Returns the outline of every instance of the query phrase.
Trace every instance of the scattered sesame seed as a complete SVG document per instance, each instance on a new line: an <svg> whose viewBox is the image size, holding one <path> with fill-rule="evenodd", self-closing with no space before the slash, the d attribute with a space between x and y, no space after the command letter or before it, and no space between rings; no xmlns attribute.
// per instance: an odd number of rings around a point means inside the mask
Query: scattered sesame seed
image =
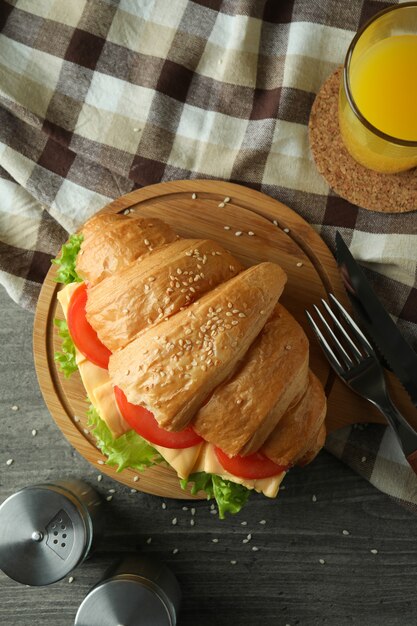
<svg viewBox="0 0 417 626"><path fill-rule="evenodd" d="M190 521L190 525L193 526L195 525L195 520L193 517Z"/></svg>
<svg viewBox="0 0 417 626"><path fill-rule="evenodd" d="M291 345L287 344L285 347L285 351L286 350L288 351L292 349Z"/></svg>
<svg viewBox="0 0 417 626"><path fill-rule="evenodd" d="M273 224L276 226L278 226L278 224L277 220L273 220Z"/></svg>
<svg viewBox="0 0 417 626"><path fill-rule="evenodd" d="M193 200L197 199L197 194L195 193L192 194L192 198Z"/></svg>
<svg viewBox="0 0 417 626"><path fill-rule="evenodd" d="M192 509L191 507L191 515L194 516L196 511L197 510L193 507Z"/></svg>
<svg viewBox="0 0 417 626"><path fill-rule="evenodd" d="M218 538L213 538L212 541L214 543L218 543L219 542Z"/></svg>
<svg viewBox="0 0 417 626"><path fill-rule="evenodd" d="M211 504L210 509L213 510L215 509L215 505L213 504Z"/></svg>
<svg viewBox="0 0 417 626"><path fill-rule="evenodd" d="M325 560L323 559L319 559L319 563L323 565L325 564Z"/></svg>
<svg viewBox="0 0 417 626"><path fill-rule="evenodd" d="M242 542L243 543L245 544L249 542L249 540L247 539L243 539Z"/></svg>
<svg viewBox="0 0 417 626"><path fill-rule="evenodd" d="M312 501L315 502L317 501L317 499L316 495L313 495L312 497Z"/></svg>
<svg viewBox="0 0 417 626"><path fill-rule="evenodd" d="M31 432L31 433L33 437L37 435L37 430L35 429L34 428Z"/></svg>
<svg viewBox="0 0 417 626"><path fill-rule="evenodd" d="M252 539L252 534L250 533L247 535L247 539L250 540Z"/></svg>
<svg viewBox="0 0 417 626"><path fill-rule="evenodd" d="M378 552L378 550L376 549L372 549L369 551L373 554L377 554Z"/></svg>
<svg viewBox="0 0 417 626"><path fill-rule="evenodd" d="M128 308L124 308L123 310L122 308L122 312L123 314L127 314L129 313L129 309Z"/></svg>
<svg viewBox="0 0 417 626"><path fill-rule="evenodd" d="M129 490L131 491L130 492L133 494L133 493L137 493L137 490L133 488Z"/></svg>
<svg viewBox="0 0 417 626"><path fill-rule="evenodd" d="M366 462L367 458L368 457L363 456L361 459L361 462L364 462L362 463Z"/></svg>
<svg viewBox="0 0 417 626"><path fill-rule="evenodd" d="M113 493L112 494L116 493L115 489L108 489L109 493Z"/></svg>
<svg viewBox="0 0 417 626"><path fill-rule="evenodd" d="M173 518L171 523L173 524L171 525L177 525L177 518L175 518L177 517Z"/></svg>
<svg viewBox="0 0 417 626"><path fill-rule="evenodd" d="M73 575L72 577L71 575L68 579L68 583L70 584L73 583L74 579Z"/></svg>
<svg viewBox="0 0 417 626"><path fill-rule="evenodd" d="M178 548L174 548L172 552L174 555L178 553L179 551L179 549Z"/></svg>
<svg viewBox="0 0 417 626"><path fill-rule="evenodd" d="M133 481L136 482L139 480L139 476L134 476Z"/></svg>
<svg viewBox="0 0 417 626"><path fill-rule="evenodd" d="M254 546L252 547L252 551L257 551L260 549L258 547Z"/></svg>
<svg viewBox="0 0 417 626"><path fill-rule="evenodd" d="M218 206L219 208L223 208L225 207L225 203L223 202L219 203Z"/></svg>
<svg viewBox="0 0 417 626"><path fill-rule="evenodd" d="M98 461L97 459L97 463L100 465L104 465L105 464L103 460L99 459Z"/></svg>
<svg viewBox="0 0 417 626"><path fill-rule="evenodd" d="M226 203L230 202L231 198L229 197L225 197L223 201L225 203Z"/></svg>
<svg viewBox="0 0 417 626"><path fill-rule="evenodd" d="M11 408L12 411L18 411L19 409L20 408L16 405L13 405Z"/></svg>
<svg viewBox="0 0 417 626"><path fill-rule="evenodd" d="M236 231L235 234L235 236L241 236L243 234L242 231Z"/></svg>
<svg viewBox="0 0 417 626"><path fill-rule="evenodd" d="M97 477L97 481L100 482L102 481L103 477L100 473Z"/></svg>
<svg viewBox="0 0 417 626"><path fill-rule="evenodd" d="M298 267L302 267L303 265L303 263L301 262L297 262L296 265Z"/></svg>
<svg viewBox="0 0 417 626"><path fill-rule="evenodd" d="M166 504L164 501L161 505L161 506L164 511L167 507L166 508Z"/></svg>
<svg viewBox="0 0 417 626"><path fill-rule="evenodd" d="M80 418L78 416L74 416L74 421L76 422L80 422Z"/></svg>
<svg viewBox="0 0 417 626"><path fill-rule="evenodd" d="M343 529L342 534L346 536L351 534L349 532L348 530L344 530Z"/></svg>
<svg viewBox="0 0 417 626"><path fill-rule="evenodd" d="M150 291L150 286L147 284L145 284L144 287L144 292L147 293Z"/></svg>
<svg viewBox="0 0 417 626"><path fill-rule="evenodd" d="M130 209L127 209L123 211L124 216L125 215L128 215L130 213Z"/></svg>
<svg viewBox="0 0 417 626"><path fill-rule="evenodd" d="M238 562L236 560L232 560L229 562L233 565L234 565Z"/></svg>
<svg viewBox="0 0 417 626"><path fill-rule="evenodd" d="M147 247L148 246L150 245L150 241L148 239L144 239L144 243Z"/></svg>
<svg viewBox="0 0 417 626"><path fill-rule="evenodd" d="M246 521L242 521L241 524L243 526L247 526L247 522Z"/></svg>
<svg viewBox="0 0 417 626"><path fill-rule="evenodd" d="M9 466L13 464L14 460L15 459L9 459L6 461L6 465Z"/></svg>
<svg viewBox="0 0 417 626"><path fill-rule="evenodd" d="M250 236L254 236L256 234L252 231L248 231L248 235Z"/></svg>
<svg viewBox="0 0 417 626"><path fill-rule="evenodd" d="M146 541L146 542L148 545L151 544L152 540L152 537L149 537Z"/></svg>
<svg viewBox="0 0 417 626"><path fill-rule="evenodd" d="M88 435L89 434L89 430L85 428L84 427L83 432Z"/></svg>
<svg viewBox="0 0 417 626"><path fill-rule="evenodd" d="M133 132L139 132L140 130L140 128L133 128Z"/></svg>
<svg viewBox="0 0 417 626"><path fill-rule="evenodd" d="M215 515L217 514L217 510L213 509L215 510L211 510L210 513L211 514ZM194 520L191 520L192 523Z"/></svg>
<svg viewBox="0 0 417 626"><path fill-rule="evenodd" d="M183 506L182 509L184 511L188 511L188 507L187 506Z"/></svg>
<svg viewBox="0 0 417 626"><path fill-rule="evenodd" d="M238 315L238 317L243 318L247 317L246 316L243 312L240 312Z"/></svg>
<svg viewBox="0 0 417 626"><path fill-rule="evenodd" d="M259 524L264 525L266 524L266 519L265 521L264 519L260 521Z"/></svg>
<svg viewBox="0 0 417 626"><path fill-rule="evenodd" d="M110 496L107 496L106 500L110 502L113 498L113 495L108 495Z"/></svg>
<svg viewBox="0 0 417 626"><path fill-rule="evenodd" d="M290 232L290 229L289 228L285 228L284 227L283 232L288 233Z"/></svg>

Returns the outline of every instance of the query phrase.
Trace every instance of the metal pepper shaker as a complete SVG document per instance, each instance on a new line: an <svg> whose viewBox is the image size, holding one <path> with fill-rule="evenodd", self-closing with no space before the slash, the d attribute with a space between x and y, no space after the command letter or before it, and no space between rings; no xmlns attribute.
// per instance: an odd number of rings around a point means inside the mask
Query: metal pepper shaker
<svg viewBox="0 0 417 626"><path fill-rule="evenodd" d="M68 479L25 487L8 498L0 507L0 569L11 578L18 582L33 586L49 585L63 578L85 560L102 534L103 526L103 517L101 513L102 501L96 491L83 481L75 479Z"/></svg>
<svg viewBox="0 0 417 626"><path fill-rule="evenodd" d="M138 554L131 554L122 558L108 569L101 580L92 588L79 607L75 620L75 626L176 626L181 597L181 592L177 579L168 567L155 559Z"/></svg>

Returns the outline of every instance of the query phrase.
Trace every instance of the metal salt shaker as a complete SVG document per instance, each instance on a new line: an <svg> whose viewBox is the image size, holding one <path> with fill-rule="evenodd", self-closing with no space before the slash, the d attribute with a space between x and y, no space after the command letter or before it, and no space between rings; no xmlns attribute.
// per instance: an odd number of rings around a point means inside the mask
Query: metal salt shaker
<svg viewBox="0 0 417 626"><path fill-rule="evenodd" d="M92 588L80 606L75 619L75 626L176 626L181 598L181 593L179 585L174 575L167 566L151 558L138 554L125 556L105 573L103 579Z"/></svg>
<svg viewBox="0 0 417 626"><path fill-rule="evenodd" d="M101 514L102 501L96 491L83 481L75 479L32 485L22 489L11 496L0 506L0 569L11 578L20 583L33 586L49 585L63 578L85 560L102 534L103 526L103 518Z"/></svg>

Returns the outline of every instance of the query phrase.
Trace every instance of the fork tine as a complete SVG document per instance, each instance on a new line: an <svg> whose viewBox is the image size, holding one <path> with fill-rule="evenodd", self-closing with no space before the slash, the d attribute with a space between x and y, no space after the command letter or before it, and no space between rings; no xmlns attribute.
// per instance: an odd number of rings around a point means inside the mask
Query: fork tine
<svg viewBox="0 0 417 626"><path fill-rule="evenodd" d="M324 316L318 307L314 304L314 309L325 327L328 333L337 347L339 351L338 358L344 361L346 367L350 367L353 366L354 362L344 348L335 334Z"/></svg>
<svg viewBox="0 0 417 626"><path fill-rule="evenodd" d="M341 304L331 292L329 296L332 301L337 307L340 312L348 324L354 332L356 338L362 346L365 352L369 356L376 356L373 348L361 330L352 318ZM331 314L334 316L333 311Z"/></svg>
<svg viewBox="0 0 417 626"><path fill-rule="evenodd" d="M330 347L328 343L318 327L316 323L308 311L306 310L305 312L309 322L321 346L326 357L332 366L340 376L343 372L343 368L336 356Z"/></svg>
<svg viewBox="0 0 417 626"><path fill-rule="evenodd" d="M354 343L352 339L338 319L329 305L323 298L322 302L327 312L328 312L337 328L343 335L355 354L356 360L358 362L363 358L358 346Z"/></svg>

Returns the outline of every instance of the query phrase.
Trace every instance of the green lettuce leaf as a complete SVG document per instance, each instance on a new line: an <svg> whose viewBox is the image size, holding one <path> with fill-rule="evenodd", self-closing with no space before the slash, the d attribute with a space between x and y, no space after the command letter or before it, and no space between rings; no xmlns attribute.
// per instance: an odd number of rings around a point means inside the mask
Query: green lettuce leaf
<svg viewBox="0 0 417 626"><path fill-rule="evenodd" d="M57 265L58 267L56 278L56 282L67 284L75 282L82 282L82 279L78 275L76 271L76 259L83 240L83 234L72 234L69 239L62 247L60 256L59 256L51 261L52 263Z"/></svg>
<svg viewBox="0 0 417 626"><path fill-rule="evenodd" d="M104 455L108 457L106 463L112 466L117 466L117 473L128 467L141 471L147 468L164 461L163 457L152 446L133 430L131 430L118 438L114 438L111 432L94 407L91 404L88 413L88 426L91 430L97 441L97 445Z"/></svg>
<svg viewBox="0 0 417 626"><path fill-rule="evenodd" d="M180 480L181 488L186 489L188 483L192 483L191 494L195 495L200 491L205 491L207 495L207 499L215 499L217 503L220 519L224 519L226 513L235 514L241 510L249 498L250 492L247 488L241 485L225 479L217 475L203 472L199 472L190 475L188 479Z"/></svg>
<svg viewBox="0 0 417 626"><path fill-rule="evenodd" d="M64 320L54 319L54 324L58 329L58 333L62 340L61 350L54 353L54 359L57 363L60 371L64 374L65 378L69 378L73 372L77 371L75 346L69 333L67 322Z"/></svg>

